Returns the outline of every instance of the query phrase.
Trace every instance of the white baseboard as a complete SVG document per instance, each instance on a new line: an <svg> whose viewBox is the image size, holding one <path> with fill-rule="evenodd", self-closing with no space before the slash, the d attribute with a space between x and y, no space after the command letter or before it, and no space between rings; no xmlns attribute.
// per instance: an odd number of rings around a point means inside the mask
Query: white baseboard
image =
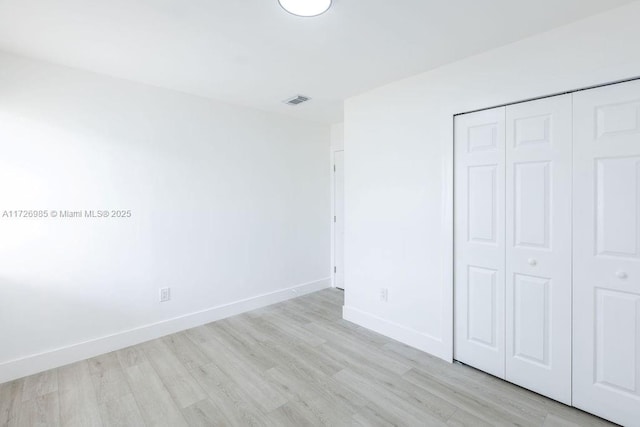
<svg viewBox="0 0 640 427"><path fill-rule="evenodd" d="M368 329L376 332L407 345L442 359L451 363L450 349L446 349L442 340L410 328L394 323L371 314L352 307L343 306L343 318L346 320Z"/></svg>
<svg viewBox="0 0 640 427"><path fill-rule="evenodd" d="M6 362L0 364L0 384L40 372L55 368L117 350L222 319L318 291L331 286L331 278L326 278L316 281L307 283L208 309L136 328L100 338Z"/></svg>

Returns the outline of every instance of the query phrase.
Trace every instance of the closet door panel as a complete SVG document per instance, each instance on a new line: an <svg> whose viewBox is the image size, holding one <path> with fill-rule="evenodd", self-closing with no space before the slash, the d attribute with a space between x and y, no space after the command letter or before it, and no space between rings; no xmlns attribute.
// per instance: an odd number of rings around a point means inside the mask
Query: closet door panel
<svg viewBox="0 0 640 427"><path fill-rule="evenodd" d="M571 404L571 178L572 108L570 94L508 106L506 113L506 379L517 384L565 403Z"/></svg>
<svg viewBox="0 0 640 427"><path fill-rule="evenodd" d="M581 92L574 94L574 243L573 402L575 406L624 425L640 426L640 82L635 81Z"/></svg>
<svg viewBox="0 0 640 427"><path fill-rule="evenodd" d="M455 118L455 324L455 344L454 357L459 360L504 379L504 200L504 132L505 108L500 108L461 116Z"/></svg>

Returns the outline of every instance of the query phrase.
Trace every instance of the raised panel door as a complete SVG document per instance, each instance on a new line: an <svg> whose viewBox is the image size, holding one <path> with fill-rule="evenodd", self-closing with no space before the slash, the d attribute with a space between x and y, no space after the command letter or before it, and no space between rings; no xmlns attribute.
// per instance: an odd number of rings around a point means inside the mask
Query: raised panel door
<svg viewBox="0 0 640 427"><path fill-rule="evenodd" d="M499 108L460 116L455 119L455 317L455 339L454 358L504 379L504 223L504 155L504 130L505 108Z"/></svg>
<svg viewBox="0 0 640 427"><path fill-rule="evenodd" d="M571 404L571 212L572 112L571 95L564 95L508 106L506 112L506 364L506 379L517 384L565 403Z"/></svg>
<svg viewBox="0 0 640 427"><path fill-rule="evenodd" d="M626 426L640 426L640 82L635 81L581 92L574 94L574 192L573 239L574 243L573 326L574 347L573 356L573 405Z"/></svg>

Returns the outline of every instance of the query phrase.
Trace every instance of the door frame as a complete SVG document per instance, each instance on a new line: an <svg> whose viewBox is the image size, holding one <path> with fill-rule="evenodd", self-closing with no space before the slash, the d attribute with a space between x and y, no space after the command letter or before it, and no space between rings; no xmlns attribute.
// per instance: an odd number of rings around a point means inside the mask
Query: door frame
<svg viewBox="0 0 640 427"><path fill-rule="evenodd" d="M336 264L335 241L335 223L334 219L336 214L335 185L336 184L335 165L335 155L339 152L344 152L344 148L340 148L330 147L330 171L331 177L330 181L331 207L330 225L331 229L331 287L344 290L344 288L337 288L335 281L336 272L335 271Z"/></svg>

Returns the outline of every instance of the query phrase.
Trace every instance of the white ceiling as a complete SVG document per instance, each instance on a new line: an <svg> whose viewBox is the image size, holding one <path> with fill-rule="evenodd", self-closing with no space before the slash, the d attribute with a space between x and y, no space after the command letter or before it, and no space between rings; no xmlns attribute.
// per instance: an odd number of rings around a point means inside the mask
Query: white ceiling
<svg viewBox="0 0 640 427"><path fill-rule="evenodd" d="M274 0L0 0L0 49L57 63L261 109L324 122L342 121L342 101L346 98L383 84L402 78L628 3L633 0L336 0L328 13L315 18L299 18L284 12ZM281 101L296 94L309 95L313 100L297 107L285 106Z"/></svg>

